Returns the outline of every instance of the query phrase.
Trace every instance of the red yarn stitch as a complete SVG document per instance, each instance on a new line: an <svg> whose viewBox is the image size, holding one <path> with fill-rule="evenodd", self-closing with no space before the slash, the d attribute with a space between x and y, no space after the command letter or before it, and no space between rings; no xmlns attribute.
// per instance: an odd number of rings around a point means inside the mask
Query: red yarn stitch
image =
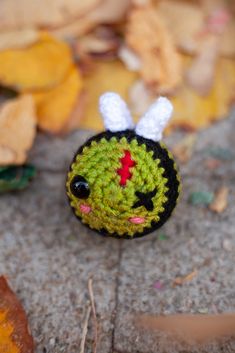
<svg viewBox="0 0 235 353"><path fill-rule="evenodd" d="M122 168L118 169L117 172L121 177L119 184L122 186L125 186L128 179L131 179L132 175L132 174L129 169L137 164L136 163L136 162L131 159L131 155L130 151L126 150L124 150L124 156L121 158L120 159L121 165L122 163Z"/></svg>

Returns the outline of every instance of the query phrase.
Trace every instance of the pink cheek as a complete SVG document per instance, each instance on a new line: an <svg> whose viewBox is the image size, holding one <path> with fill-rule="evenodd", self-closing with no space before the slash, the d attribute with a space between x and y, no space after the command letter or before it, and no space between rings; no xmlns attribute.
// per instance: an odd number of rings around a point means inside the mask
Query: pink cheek
<svg viewBox="0 0 235 353"><path fill-rule="evenodd" d="M141 224L145 222L145 218L141 217L133 217L129 218L129 221L134 224Z"/></svg>
<svg viewBox="0 0 235 353"><path fill-rule="evenodd" d="M91 207L87 205L83 204L82 204L78 207L80 207L80 211L85 214L86 214L90 213L91 209Z"/></svg>

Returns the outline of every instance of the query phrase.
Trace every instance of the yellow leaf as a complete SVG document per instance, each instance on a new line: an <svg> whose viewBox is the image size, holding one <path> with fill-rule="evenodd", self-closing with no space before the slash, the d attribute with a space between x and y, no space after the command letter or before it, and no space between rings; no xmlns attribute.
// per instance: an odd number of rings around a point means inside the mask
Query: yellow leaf
<svg viewBox="0 0 235 353"><path fill-rule="evenodd" d="M39 32L35 29L22 29L24 30L10 31L0 32L0 50L13 49L19 48L23 48L32 44L38 41L39 39Z"/></svg>
<svg viewBox="0 0 235 353"><path fill-rule="evenodd" d="M77 17L72 21L67 21L64 25L53 28L49 28L50 33L56 37L64 39L78 37L82 37L86 33L90 32L94 28L100 24L108 23L108 24L120 22L124 19L127 12L130 6L131 0L101 0L103 1L98 0L98 6L94 6L82 16L80 16L78 21ZM78 3L87 3L87 1L78 1L74 0Z"/></svg>
<svg viewBox="0 0 235 353"><path fill-rule="evenodd" d="M13 87L21 91L25 91L35 89L41 89L53 87L63 80L72 64L72 58L69 46L65 43L51 37L45 33L42 33L39 41L24 49L13 49L0 52L0 83L3 85Z"/></svg>
<svg viewBox="0 0 235 353"><path fill-rule="evenodd" d="M0 276L0 338L0 353L33 353L34 349L33 340L31 334L29 333L27 319L24 311L20 303L15 295L9 287L6 280L3 276Z"/></svg>
<svg viewBox="0 0 235 353"><path fill-rule="evenodd" d="M136 73L128 71L122 63L118 61L113 61L111 62L97 62L95 70L89 75L85 78L84 82L84 86L87 96L87 105L84 117L81 123L80 127L85 129L89 129L102 130L103 126L102 120L98 111L98 104L99 96L106 91L114 91L120 94L124 99L128 99L128 91L130 87L133 83L137 77Z"/></svg>
<svg viewBox="0 0 235 353"><path fill-rule="evenodd" d="M0 11L1 17L0 26L0 30L25 28L34 27L46 27L59 26L72 21L74 19L81 17L99 4L100 0L87 0L83 1L73 0L42 0L38 1L22 0L19 1L11 0L0 1Z"/></svg>
<svg viewBox="0 0 235 353"><path fill-rule="evenodd" d="M15 99L10 100L1 106L0 113L0 165L19 164L24 163L27 157L27 152L31 147L33 143L35 137L36 129L36 123L35 108L33 99L31 95L23 95Z"/></svg>
<svg viewBox="0 0 235 353"><path fill-rule="evenodd" d="M38 124L41 129L54 133L62 132L65 128L66 122L69 120L70 116L75 108L77 103L79 103L78 99L80 95L83 86L81 77L79 71L74 65L70 70L64 81L54 88L48 90L32 93L36 103L36 108L38 120Z"/></svg>

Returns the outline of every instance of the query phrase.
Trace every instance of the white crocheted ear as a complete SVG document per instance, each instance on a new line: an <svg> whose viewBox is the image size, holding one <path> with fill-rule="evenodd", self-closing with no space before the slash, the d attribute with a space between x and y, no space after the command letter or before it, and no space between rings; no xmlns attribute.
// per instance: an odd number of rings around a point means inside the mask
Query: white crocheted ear
<svg viewBox="0 0 235 353"><path fill-rule="evenodd" d="M159 97L156 102L151 105L147 111L139 121L137 125L135 130L137 134L146 138L150 139L154 141L160 141L162 137L162 133L170 118L173 112L173 107L171 103L168 99L164 97Z"/></svg>
<svg viewBox="0 0 235 353"><path fill-rule="evenodd" d="M100 97L99 104L99 109L101 114L103 118L104 124L106 129L112 132L116 132L128 129L133 129L134 126L131 115L126 104L118 94L111 92L107 92Z"/></svg>

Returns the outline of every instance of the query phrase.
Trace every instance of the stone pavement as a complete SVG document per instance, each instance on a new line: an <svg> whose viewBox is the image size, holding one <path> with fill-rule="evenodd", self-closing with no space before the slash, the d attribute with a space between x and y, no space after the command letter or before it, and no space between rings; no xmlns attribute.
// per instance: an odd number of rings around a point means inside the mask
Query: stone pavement
<svg viewBox="0 0 235 353"><path fill-rule="evenodd" d="M199 133L193 158L185 165L180 168L182 177L183 189L179 204L173 216L162 229L146 237L132 241L104 238L82 226L74 217L67 203L64 185L66 171L75 150L92 133L79 131L66 138L53 137L39 135L31 154L30 161L36 165L39 173L27 190L17 193L0 196L0 273L7 275L13 288L20 299L28 315L38 353L79 353L80 339L89 298L87 286L88 280L92 276L99 328L98 353L142 353L235 352L235 339L228 339L225 343L215 342L205 346L191 348L185 344L178 344L161 333L153 334L141 331L135 327L132 319L138 313L158 314L181 313L216 313L234 311L235 305L235 195L234 187L235 177L235 160L223 161L220 167L210 171L205 165L211 147L220 147L234 150L235 142L234 124L235 118L232 117ZM230 188L228 207L224 213L218 215L203 207L196 207L188 203L189 194L193 191L216 191L222 184ZM198 272L195 278L181 286L172 286L174 279L192 272L196 268ZM90 320L85 352L91 352L93 342L92 317ZM172 146L183 137L183 133L175 133L167 139L168 145ZM163 284L163 289L155 289L154 285L157 281Z"/></svg>

